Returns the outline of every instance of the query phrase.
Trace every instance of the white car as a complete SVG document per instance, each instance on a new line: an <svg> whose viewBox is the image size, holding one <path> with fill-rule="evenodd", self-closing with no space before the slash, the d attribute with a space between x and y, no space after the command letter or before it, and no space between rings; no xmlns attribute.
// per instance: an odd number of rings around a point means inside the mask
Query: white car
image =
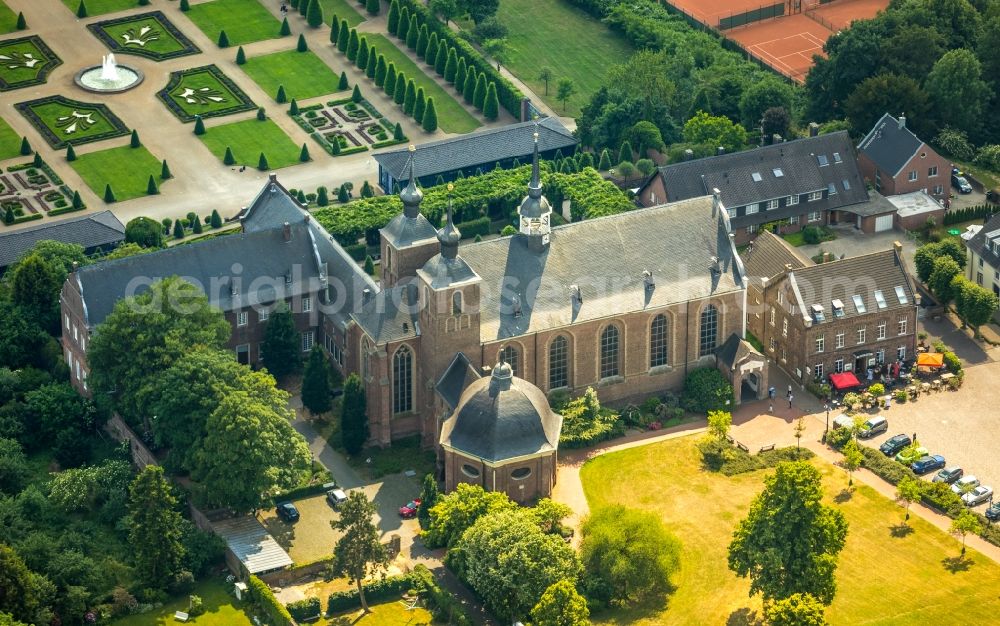
<svg viewBox="0 0 1000 626"><path fill-rule="evenodd" d="M962 500L965 505L971 507L987 502L993 494L993 488L988 486L977 486L976 488L969 492L961 496Z"/></svg>
<svg viewBox="0 0 1000 626"><path fill-rule="evenodd" d="M953 492L959 495L969 492L980 485L979 479L973 475L966 475L961 478L952 485L951 488Z"/></svg>

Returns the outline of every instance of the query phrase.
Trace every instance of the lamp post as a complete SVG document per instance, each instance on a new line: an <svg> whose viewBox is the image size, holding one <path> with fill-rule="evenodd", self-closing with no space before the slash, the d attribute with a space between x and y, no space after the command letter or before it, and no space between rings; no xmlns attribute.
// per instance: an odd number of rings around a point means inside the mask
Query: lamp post
<svg viewBox="0 0 1000 626"><path fill-rule="evenodd" d="M830 406L829 402L825 402L823 406L826 413L826 423L824 433L824 441L829 430L829 426Z"/></svg>

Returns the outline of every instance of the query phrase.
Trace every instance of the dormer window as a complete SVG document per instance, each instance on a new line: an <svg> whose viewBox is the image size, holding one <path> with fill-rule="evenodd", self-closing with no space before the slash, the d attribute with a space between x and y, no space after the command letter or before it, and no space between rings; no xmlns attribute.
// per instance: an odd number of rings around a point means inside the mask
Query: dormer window
<svg viewBox="0 0 1000 626"><path fill-rule="evenodd" d="M864 301L860 295L855 294L852 297L853 302L858 313L861 314L866 313L866 307Z"/></svg>
<svg viewBox="0 0 1000 626"><path fill-rule="evenodd" d="M875 290L874 295L878 308L878 309L882 309L886 308L887 304L882 291L880 290Z"/></svg>
<svg viewBox="0 0 1000 626"><path fill-rule="evenodd" d="M819 304L813 304L811 307L812 316L815 322L820 323L825 321L825 315L823 306Z"/></svg>
<svg viewBox="0 0 1000 626"><path fill-rule="evenodd" d="M833 158L835 163L840 163L843 161L839 152L834 152L833 154Z"/></svg>
<svg viewBox="0 0 1000 626"><path fill-rule="evenodd" d="M895 293L900 304L904 305L908 303L908 298L904 289L902 286L895 286Z"/></svg>
<svg viewBox="0 0 1000 626"><path fill-rule="evenodd" d="M829 165L829 161L827 156L822 154L818 155L817 156L817 160L820 167L824 167Z"/></svg>
<svg viewBox="0 0 1000 626"><path fill-rule="evenodd" d="M828 196L832 196L837 194L838 192L837 191L834 183L829 183L827 188L828 194Z"/></svg>
<svg viewBox="0 0 1000 626"><path fill-rule="evenodd" d="M842 184L845 191L847 191L851 189L850 183L847 179L843 179Z"/></svg>
<svg viewBox="0 0 1000 626"><path fill-rule="evenodd" d="M844 306L841 300L837 299L833 299L831 303L833 311L834 317L838 319L844 317Z"/></svg>

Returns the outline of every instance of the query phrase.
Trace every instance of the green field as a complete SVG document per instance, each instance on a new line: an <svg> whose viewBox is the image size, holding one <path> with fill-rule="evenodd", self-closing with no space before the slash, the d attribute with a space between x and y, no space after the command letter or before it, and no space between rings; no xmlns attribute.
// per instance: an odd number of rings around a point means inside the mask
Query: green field
<svg viewBox="0 0 1000 626"><path fill-rule="evenodd" d="M239 607L239 602L227 592L225 582L219 578L200 582L191 594L200 596L206 613L190 619L188 623L198 626L252 626L251 620ZM174 612L179 611L187 611L189 604L189 596L185 595L147 613L123 617L111 623L115 626L172 626L180 623L174 620Z"/></svg>
<svg viewBox="0 0 1000 626"><path fill-rule="evenodd" d="M327 25L332 25L332 19L335 13L339 19L346 19L349 25L353 27L367 19L355 9L355 5L345 0L319 0L324 10L324 19Z"/></svg>
<svg viewBox="0 0 1000 626"><path fill-rule="evenodd" d="M227 147L232 148L237 164L257 167L260 153L264 153L268 161L269 169L273 170L299 163L300 147L294 144L272 120L262 122L255 119L242 121L208 128L206 133L198 137L212 153L222 160Z"/></svg>
<svg viewBox="0 0 1000 626"><path fill-rule="evenodd" d="M58 96L16 105L43 134L53 148L60 149L67 144L77 145L123 135L130 131L119 121L115 121L111 112L104 106L70 100Z"/></svg>
<svg viewBox="0 0 1000 626"><path fill-rule="evenodd" d="M11 127L6 121L0 118L0 160L4 160L10 158L20 155L20 150L21 138Z"/></svg>
<svg viewBox="0 0 1000 626"><path fill-rule="evenodd" d="M361 617L361 610L338 614L332 619L321 618L318 622L314 622L315 626L330 626L340 623L335 618L347 618L351 626L429 626L433 623L431 613L423 608L415 608L409 611L401 601L397 600L369 606L373 612Z"/></svg>
<svg viewBox="0 0 1000 626"><path fill-rule="evenodd" d="M217 66L211 65L173 73L168 87L158 93L158 97L168 103L168 107L185 122L193 121L196 116L209 117L225 115L255 109L253 101L225 76ZM171 102L182 110L184 114L178 113L169 103Z"/></svg>
<svg viewBox="0 0 1000 626"><path fill-rule="evenodd" d="M16 30L17 15L7 6L5 2L0 1L0 33L8 33Z"/></svg>
<svg viewBox="0 0 1000 626"><path fill-rule="evenodd" d="M768 470L727 477L705 471L693 436L599 456L586 463L580 474L591 509L607 504L618 504L656 512L682 543L681 567L673 582L676 588L664 606L619 609L594 616L594 624L749 624L746 613L760 610L760 597L748 597L749 581L738 577L727 568L727 548L737 523L745 516L754 497L762 490L762 480ZM865 485L843 495L848 483L844 471L816 458L812 461L822 474L828 503L842 510L850 525L846 545L838 560L837 595L826 616L831 624L888 624L947 623L979 624L994 623L1000 611L1000 566L971 549L964 564L957 563L961 543L915 515L911 519L912 533L900 533L903 509Z"/></svg>
<svg viewBox="0 0 1000 626"><path fill-rule="evenodd" d="M446 91L432 79L392 42L380 34L366 33L369 45L375 45L379 54L385 55L386 63L395 63L396 71L403 71L408 79L413 78L417 88L423 87L427 97L433 97L440 127L444 131L450 133L467 133L479 127L482 123L466 111L453 95L461 96L451 90ZM369 88L376 89L373 83Z"/></svg>
<svg viewBox="0 0 1000 626"><path fill-rule="evenodd" d="M110 184L118 202L146 195L149 175L153 176L159 186L167 181L160 180L161 162L144 147L134 148L124 146L80 155L70 164L98 197L103 198L106 184Z"/></svg>
<svg viewBox="0 0 1000 626"><path fill-rule="evenodd" d="M634 50L625 40L595 18L561 0L538 2L531 0L502 0L498 14L500 21L509 28L508 40L510 47L508 69L529 86L540 97L556 111L562 114L563 105L555 99L558 78L571 78L578 93L569 99L565 115L577 116L581 108L602 85L606 72L611 65L625 62ZM542 67L550 67L555 77L549 84L549 96L545 96L544 82L537 78Z"/></svg>
<svg viewBox="0 0 1000 626"><path fill-rule="evenodd" d="M279 37L281 23L256 0L213 0L209 2L192 4L190 10L185 13L213 42L217 41L221 30L225 30L230 44L234 46Z"/></svg>
<svg viewBox="0 0 1000 626"><path fill-rule="evenodd" d="M6 58L0 66L0 86L3 90L14 89L44 81L45 75L62 62L54 54L43 50L45 46L41 39L36 36L14 39L0 42L0 54Z"/></svg>
<svg viewBox="0 0 1000 626"><path fill-rule="evenodd" d="M87 16L93 16L135 8L138 4L137 0L86 0ZM62 0L64 5L75 14L80 4L80 0Z"/></svg>
<svg viewBox="0 0 1000 626"><path fill-rule="evenodd" d="M321 59L311 52L299 52L295 49L249 58L241 67L270 97L275 98L279 87L283 85L288 99L302 100L332 93L338 91L339 76L332 71Z"/></svg>
<svg viewBox="0 0 1000 626"><path fill-rule="evenodd" d="M120 52L155 58L165 55L174 55L192 49L187 45L180 41L154 16L146 16L115 24L103 24L98 26L122 47ZM144 37L141 33L143 28L149 29Z"/></svg>

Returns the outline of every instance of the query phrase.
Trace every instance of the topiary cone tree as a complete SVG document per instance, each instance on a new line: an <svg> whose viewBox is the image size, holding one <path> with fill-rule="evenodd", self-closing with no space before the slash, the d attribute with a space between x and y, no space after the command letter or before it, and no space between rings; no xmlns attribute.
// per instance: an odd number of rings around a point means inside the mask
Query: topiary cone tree
<svg viewBox="0 0 1000 626"><path fill-rule="evenodd" d="M190 10L190 7L189 0L180 0L179 7L179 8L182 12L186 12Z"/></svg>
<svg viewBox="0 0 1000 626"><path fill-rule="evenodd" d="M276 102L281 103L287 103L287 96L283 85L279 85L276 95Z"/></svg>
<svg viewBox="0 0 1000 626"><path fill-rule="evenodd" d="M339 79L338 86L338 90L346 90L349 86L349 81L347 76L346 71L342 71Z"/></svg>
<svg viewBox="0 0 1000 626"><path fill-rule="evenodd" d="M259 156L258 164L257 169L261 171L266 171L269 169L269 165L265 155L262 151Z"/></svg>
<svg viewBox="0 0 1000 626"><path fill-rule="evenodd" d="M467 76L465 84L462 91L464 102L471 105L474 99L474 94L477 83L477 72L475 68L470 67Z"/></svg>
<svg viewBox="0 0 1000 626"><path fill-rule="evenodd" d="M213 209L210 218L210 224L213 229L221 228L223 222L221 217L217 210Z"/></svg>
<svg viewBox="0 0 1000 626"><path fill-rule="evenodd" d="M79 4L75 15L79 18L85 18L89 15L84 0L81 0Z"/></svg>
<svg viewBox="0 0 1000 626"><path fill-rule="evenodd" d="M259 121L266 121L267 119L266 112L264 107L258 107L256 115L256 119Z"/></svg>
<svg viewBox="0 0 1000 626"><path fill-rule="evenodd" d="M401 123L397 122L394 129L393 136L394 140L398 141L402 141L406 139L405 135L402 128Z"/></svg>
<svg viewBox="0 0 1000 626"><path fill-rule="evenodd" d="M404 72L400 72L397 77L397 81L393 93L393 99L396 104L401 105L404 103L407 82L406 77Z"/></svg>
<svg viewBox="0 0 1000 626"><path fill-rule="evenodd" d="M158 187L155 178L151 173L148 178L146 195L154 195L159 194Z"/></svg>
<svg viewBox="0 0 1000 626"><path fill-rule="evenodd" d="M25 18L22 12L19 12L16 23L16 30L25 30L27 27L27 23Z"/></svg>
<svg viewBox="0 0 1000 626"><path fill-rule="evenodd" d="M390 63L388 69L383 89L390 98L393 96L397 79L397 72L394 63Z"/></svg>
<svg viewBox="0 0 1000 626"><path fill-rule="evenodd" d="M422 127L425 132L431 133L437 130L438 126L437 116L433 97L427 98L426 108L421 123Z"/></svg>
<svg viewBox="0 0 1000 626"><path fill-rule="evenodd" d="M353 62L356 61L360 48L360 41L358 33L356 29L351 29L349 37L348 46L346 53L348 60Z"/></svg>
<svg viewBox="0 0 1000 626"><path fill-rule="evenodd" d="M29 141L26 137L22 137L20 148L20 154L23 156L27 156L32 154L32 149Z"/></svg>
<svg viewBox="0 0 1000 626"><path fill-rule="evenodd" d="M355 103L359 103L362 99L362 95L358 85L356 84L352 92L351 100Z"/></svg>
<svg viewBox="0 0 1000 626"><path fill-rule="evenodd" d="M374 79L376 74L378 55L376 47L373 45L370 46L367 64L365 68L365 73L368 78Z"/></svg>
<svg viewBox="0 0 1000 626"><path fill-rule="evenodd" d="M367 67L370 49L366 36L361 36L359 43L359 48L357 56L355 60L355 64L359 69L363 70Z"/></svg>
<svg viewBox="0 0 1000 626"><path fill-rule="evenodd" d="M169 168L167 161L163 159L161 167L161 172L160 176L161 180L166 180L172 178L172 174Z"/></svg>
<svg viewBox="0 0 1000 626"><path fill-rule="evenodd" d="M299 115L299 108L296 99L292 98L289 109L289 115Z"/></svg>
<svg viewBox="0 0 1000 626"><path fill-rule="evenodd" d="M67 148L66 155L66 160L71 162L76 160L76 156L74 148L71 143Z"/></svg>
<svg viewBox="0 0 1000 626"><path fill-rule="evenodd" d="M78 191L74 191L72 201L72 207L75 209L82 209L84 205L81 197Z"/></svg>
<svg viewBox="0 0 1000 626"><path fill-rule="evenodd" d="M137 148L141 146L141 144L137 130L133 129L131 134L130 143L130 148Z"/></svg>
<svg viewBox="0 0 1000 626"><path fill-rule="evenodd" d="M476 85L473 97L473 105L477 109L482 110L484 106L488 87L485 72L484 72L479 75Z"/></svg>
<svg viewBox="0 0 1000 626"><path fill-rule="evenodd" d="M106 184L106 187L104 193L104 201L107 203L112 203L116 202L116 198L112 188L110 184Z"/></svg>
<svg viewBox="0 0 1000 626"><path fill-rule="evenodd" d="M366 6L366 10L368 14L373 15L378 15L380 11L380 0L367 0Z"/></svg>
<svg viewBox="0 0 1000 626"><path fill-rule="evenodd" d="M291 29L287 17L284 17L281 26L279 30L279 36L287 36L291 34Z"/></svg>
<svg viewBox="0 0 1000 626"><path fill-rule="evenodd" d="M308 45L304 35L300 33L297 43L296 48L298 52L304 52L308 51Z"/></svg>
<svg viewBox="0 0 1000 626"><path fill-rule="evenodd" d="M317 28L323 25L324 19L323 8L319 0L310 0L309 4L306 11L306 19L307 23L310 27Z"/></svg>
<svg viewBox="0 0 1000 626"><path fill-rule="evenodd" d="M406 115L412 115L413 113L416 102L416 87L414 82L411 78L406 85L403 103L403 110Z"/></svg>
<svg viewBox="0 0 1000 626"><path fill-rule="evenodd" d="M378 56L376 68L374 77L374 81L377 87L383 87L387 73L387 64L384 55L380 54Z"/></svg>
<svg viewBox="0 0 1000 626"><path fill-rule="evenodd" d="M496 120L499 113L499 103L495 85L495 82L490 82L487 92L483 110L484 118L490 121Z"/></svg>
<svg viewBox="0 0 1000 626"><path fill-rule="evenodd" d="M233 152L232 153L231 147L227 146L223 160L224 164L228 166L234 165L236 162Z"/></svg>
<svg viewBox="0 0 1000 626"><path fill-rule="evenodd" d="M307 162L311 160L308 148L306 143L302 143L299 159L300 162Z"/></svg>
<svg viewBox="0 0 1000 626"><path fill-rule="evenodd" d="M195 120L194 130L194 134L199 135L203 135L206 131L205 127L204 122L200 115L196 115Z"/></svg>
<svg viewBox="0 0 1000 626"><path fill-rule="evenodd" d="M246 63L246 57L244 49L241 45L238 49L235 60L238 65L242 65Z"/></svg>
<svg viewBox="0 0 1000 626"><path fill-rule="evenodd" d="M426 99L424 89L421 87L417 89L416 102L414 107L413 116L416 123L420 124L426 109Z"/></svg>
<svg viewBox="0 0 1000 626"><path fill-rule="evenodd" d="M350 34L350 28L346 19L341 20L338 34L337 43L338 50L343 53L346 53L349 42Z"/></svg>
<svg viewBox="0 0 1000 626"><path fill-rule="evenodd" d="M173 237L178 240L183 239L185 235L184 227L180 218L174 221L173 232Z"/></svg>
<svg viewBox="0 0 1000 626"><path fill-rule="evenodd" d="M387 14L387 32L393 33L397 31L399 19L399 12L400 10L398 0L391 0L389 10Z"/></svg>
<svg viewBox="0 0 1000 626"><path fill-rule="evenodd" d="M219 48L226 48L230 45L228 37L225 30L220 30L217 43Z"/></svg>

